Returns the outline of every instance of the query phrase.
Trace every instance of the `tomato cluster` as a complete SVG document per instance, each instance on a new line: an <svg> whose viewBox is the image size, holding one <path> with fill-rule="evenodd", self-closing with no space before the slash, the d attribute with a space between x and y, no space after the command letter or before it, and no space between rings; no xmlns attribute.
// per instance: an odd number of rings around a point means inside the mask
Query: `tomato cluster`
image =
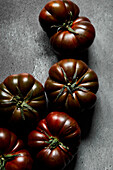
<svg viewBox="0 0 113 170"><path fill-rule="evenodd" d="M95 37L95 29L88 18L81 16L79 16L79 8L76 4L69 0L55 0L48 2L45 6L41 11L39 16L39 20L41 25L43 29L47 34L49 36L51 45L55 53L62 56L69 57L71 54L71 56L75 56L76 53L83 51L83 50L88 48L93 42Z"/></svg>
<svg viewBox="0 0 113 170"><path fill-rule="evenodd" d="M96 74L83 60L73 59L77 54L91 45L95 36L95 29L88 18L79 16L79 8L76 4L69 0L54 0L47 3L40 13L39 17L39 21L44 31L46 32L50 39L51 44L55 52L61 56L65 56L67 59L63 59L51 66L48 77L44 86L30 74L26 73L14 74L7 77L0 85L0 170L29 170L34 169L60 170L64 169L71 161L77 153L81 138L81 129L78 122L78 116L82 117L83 112L93 107L96 101L96 93L99 87L98 78ZM72 58L68 57L72 55Z"/></svg>

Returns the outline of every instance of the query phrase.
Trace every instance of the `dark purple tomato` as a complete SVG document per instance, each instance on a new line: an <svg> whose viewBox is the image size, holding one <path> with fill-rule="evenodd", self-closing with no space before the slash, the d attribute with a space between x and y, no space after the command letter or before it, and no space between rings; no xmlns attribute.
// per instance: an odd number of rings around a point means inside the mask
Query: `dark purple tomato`
<svg viewBox="0 0 113 170"><path fill-rule="evenodd" d="M32 169L33 161L29 152L25 149L24 150L24 145L22 140L18 139L16 135L12 132L7 129L3 128L0 128L0 169L3 170L30 170Z"/></svg>
<svg viewBox="0 0 113 170"><path fill-rule="evenodd" d="M34 123L34 122L39 121L40 117L42 117L44 112L44 110L46 107L46 100L45 96L44 89L41 83L38 81L31 75L27 73L22 73L18 74L14 74L7 77L0 85L0 123L8 123L12 125L16 128L16 127L20 128L22 125L22 123L25 128L26 124L29 126Z"/></svg>
<svg viewBox="0 0 113 170"><path fill-rule="evenodd" d="M88 49L93 42L95 37L95 29L93 25L91 23L88 18L84 17L79 17L71 23L72 24L66 24L60 28L59 29L52 37L51 35L50 42L52 47L56 54L63 56L69 57L72 56L76 57L79 52L84 52L82 51Z"/></svg>
<svg viewBox="0 0 113 170"><path fill-rule="evenodd" d="M80 143L80 133L81 135L80 129L76 121L71 117L65 113L63 112L52 112L48 114L46 118L42 119L38 124L35 130L31 131L28 137L28 144L35 156L37 169L40 168L38 169L56 170L60 170L65 168L66 166L72 159L77 152L78 147Z"/></svg>
<svg viewBox="0 0 113 170"><path fill-rule="evenodd" d="M96 93L98 89L99 84L98 82L98 78L95 72L86 65L83 61L79 60L71 59L64 59L56 63L52 66L51 67L49 71L49 76L46 81L45 84L45 90L51 106L52 106L54 110L60 110L68 112L71 116L76 117L76 115L80 112L90 108L93 107L96 101L97 97L96 98Z"/></svg>

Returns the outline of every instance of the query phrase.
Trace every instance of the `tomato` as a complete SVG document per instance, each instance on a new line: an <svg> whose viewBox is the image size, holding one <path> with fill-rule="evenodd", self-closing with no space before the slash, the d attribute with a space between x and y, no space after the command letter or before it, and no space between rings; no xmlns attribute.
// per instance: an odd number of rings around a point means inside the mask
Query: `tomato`
<svg viewBox="0 0 113 170"><path fill-rule="evenodd" d="M57 33L56 33L50 38L50 42L53 49L56 54L63 56L70 57L70 55L75 57L79 52L81 52L86 49L93 43L95 36L95 30L94 26L93 26L88 18L84 17L78 17L77 19L72 22L74 23L68 24L68 23L61 27Z"/></svg>
<svg viewBox="0 0 113 170"><path fill-rule="evenodd" d="M41 11L39 15L39 21L44 31L46 31L46 32L49 36L56 32L57 30L57 29L56 25L60 25L65 22L66 22L71 19L70 18L70 16L72 21L78 17L79 13L79 8L76 4L69 0L55 0L48 2L45 6Z"/></svg>
<svg viewBox="0 0 113 170"><path fill-rule="evenodd" d="M3 128L0 128L0 169L3 170L31 170L32 168L33 161L29 152L25 149L24 150L24 145L22 140L18 139L16 135L12 132L7 129Z"/></svg>
<svg viewBox="0 0 113 170"><path fill-rule="evenodd" d="M59 170L64 168L72 159L76 153L79 145L80 143L80 133L81 135L80 129L76 121L71 117L67 114L63 112L50 112L46 117L39 122L35 130L31 131L28 137L28 146L30 147L36 158L36 162L37 166L39 169L43 169L45 168L51 170L49 169Z"/></svg>
<svg viewBox="0 0 113 170"><path fill-rule="evenodd" d="M50 103L54 110L60 110L68 112L72 117L76 117L78 113L82 112L84 110L89 109L94 106L97 96L96 98L96 93L98 89L99 84L98 82L98 78L95 72L86 65L82 60L70 59L64 59L60 61L59 62L52 65L49 71L49 76L46 81L45 84L45 90L47 94L48 100L49 98Z"/></svg>
<svg viewBox="0 0 113 170"><path fill-rule="evenodd" d="M21 73L19 74L14 74L7 77L0 85L0 122L4 124L6 121L6 125L8 122L10 125L14 125L15 129L17 126L20 130L20 128L23 124L24 128L28 123L28 127L29 126L35 122L39 120L43 113L46 106L46 100L45 96L44 89L41 83L37 80L31 75L27 73Z"/></svg>

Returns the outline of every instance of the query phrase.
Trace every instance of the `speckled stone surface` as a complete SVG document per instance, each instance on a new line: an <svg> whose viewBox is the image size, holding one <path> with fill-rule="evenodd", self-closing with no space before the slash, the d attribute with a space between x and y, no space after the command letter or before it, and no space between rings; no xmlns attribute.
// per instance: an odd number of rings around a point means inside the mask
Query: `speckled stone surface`
<svg viewBox="0 0 113 170"><path fill-rule="evenodd" d="M96 37L93 44L85 55L87 63L97 74L99 79L99 90L97 94L97 101L94 109L93 110L93 115L90 121L90 126L85 130L87 131L85 135L82 139L77 155L77 159L73 161L69 168L71 170L113 170L113 0L72 0L80 7L80 15L88 17L90 19L96 30ZM49 42L49 39L43 31L39 23L38 18L40 12L43 7L48 1L46 0L0 0L0 74L0 82L2 82L5 78L11 74L26 72L31 74L43 84L48 76L48 71L51 66L59 60L57 56L53 52Z"/></svg>

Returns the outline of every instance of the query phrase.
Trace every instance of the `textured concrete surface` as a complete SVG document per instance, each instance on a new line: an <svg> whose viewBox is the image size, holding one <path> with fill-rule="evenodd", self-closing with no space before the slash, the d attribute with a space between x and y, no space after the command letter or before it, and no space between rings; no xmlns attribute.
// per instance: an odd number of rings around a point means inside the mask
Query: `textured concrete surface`
<svg viewBox="0 0 113 170"><path fill-rule="evenodd" d="M86 129L87 133L82 140L79 149L76 161L73 161L73 166L70 166L69 170L113 170L113 0L73 0L80 8L80 15L88 17L92 22L95 27L96 31L96 36L95 40L93 44L85 55L85 60L89 66L91 68L97 73L99 80L100 87L97 96L98 100L93 111L93 115L90 126L90 129ZM42 8L48 1L46 0L0 0L0 74L0 82L2 82L8 75L16 73L27 72L31 74L36 78L43 84L47 78L49 69L54 63L58 61L57 57L53 52L49 43L49 41L46 35L43 31L38 21L38 17L39 13Z"/></svg>

